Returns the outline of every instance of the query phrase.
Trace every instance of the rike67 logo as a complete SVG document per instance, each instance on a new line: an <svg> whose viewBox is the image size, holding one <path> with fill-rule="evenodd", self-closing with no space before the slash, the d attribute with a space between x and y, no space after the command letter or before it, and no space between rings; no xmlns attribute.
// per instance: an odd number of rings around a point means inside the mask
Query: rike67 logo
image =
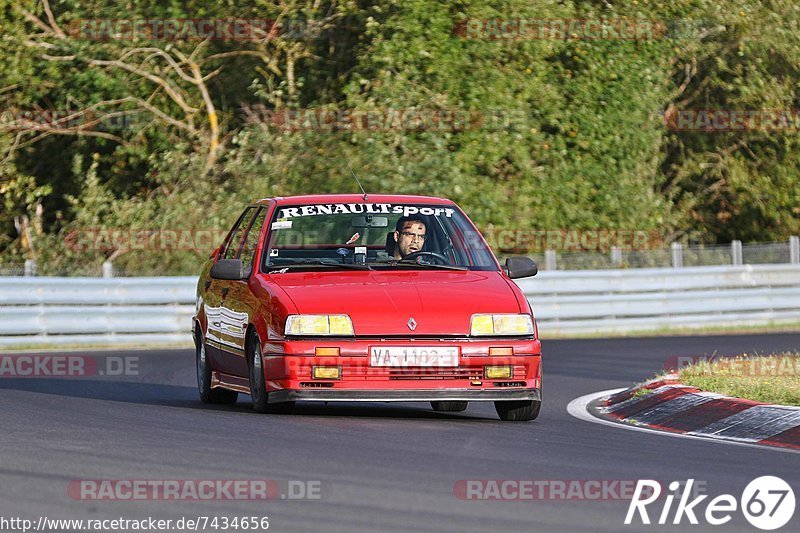
<svg viewBox="0 0 800 533"><path fill-rule="evenodd" d="M663 505L655 523L662 525L669 524L680 525L684 517L689 523L695 525L699 524L698 515L705 519L706 523L716 526L728 523L736 512L740 510L748 522L755 527L762 530L775 530L787 524L792 518L795 508L795 495L790 485L780 478L773 476L762 476L751 481L745 488L739 500L729 494L722 494L705 503L705 511L701 514L702 504L709 495L697 495L690 500L695 479L690 479L683 483L675 481L669 484L669 492L663 500ZM625 524L629 525L634 522L637 515L642 524L651 524L651 518L648 512L648 506L661 499L662 486L659 482L652 480L639 480L625 518ZM673 503L677 498L678 502L673 511Z"/></svg>

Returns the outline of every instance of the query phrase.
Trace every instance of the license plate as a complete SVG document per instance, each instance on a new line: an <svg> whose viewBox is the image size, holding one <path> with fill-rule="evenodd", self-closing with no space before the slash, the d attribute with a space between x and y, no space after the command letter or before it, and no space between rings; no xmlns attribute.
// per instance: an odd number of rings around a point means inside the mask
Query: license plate
<svg viewBox="0 0 800 533"><path fill-rule="evenodd" d="M459 347L443 347L370 347L370 365L380 367L458 367Z"/></svg>

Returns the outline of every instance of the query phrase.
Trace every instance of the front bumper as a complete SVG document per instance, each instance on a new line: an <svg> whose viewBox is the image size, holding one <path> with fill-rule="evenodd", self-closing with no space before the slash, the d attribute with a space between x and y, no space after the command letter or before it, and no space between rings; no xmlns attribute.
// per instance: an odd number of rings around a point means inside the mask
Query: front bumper
<svg viewBox="0 0 800 533"><path fill-rule="evenodd" d="M362 402L405 402L438 401L511 401L530 400L541 401L541 389L468 389L460 390L456 389L444 390L435 389L431 390L364 390L342 389L313 389L283 390L273 392L269 394L269 403L276 403L288 401Z"/></svg>
<svg viewBox="0 0 800 533"><path fill-rule="evenodd" d="M264 365L266 386L271 402L305 400L333 402L340 401L496 401L541 400L541 344L535 339L320 339L316 340L294 340L264 344ZM372 366L369 355L371 347L399 346L405 347L442 346L459 347L458 365L443 367L400 367ZM314 366L339 367L340 379L318 379L311 376ZM488 366L505 366L511 369L510 375L501 378L489 378L484 369ZM342 353L338 356L314 356L316 347L337 347ZM490 350L498 347L505 348L510 355L489 355Z"/></svg>

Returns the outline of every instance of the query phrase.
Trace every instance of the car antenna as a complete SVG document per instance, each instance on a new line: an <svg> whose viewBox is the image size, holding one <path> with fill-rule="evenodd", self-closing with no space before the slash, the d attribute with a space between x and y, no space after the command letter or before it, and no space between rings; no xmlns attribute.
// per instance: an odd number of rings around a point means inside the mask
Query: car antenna
<svg viewBox="0 0 800 533"><path fill-rule="evenodd" d="M348 164L347 162L348 168L355 179L357 183L363 194L363 198L365 202L368 200L368 196L361 183L357 176L348 162Z"/></svg>

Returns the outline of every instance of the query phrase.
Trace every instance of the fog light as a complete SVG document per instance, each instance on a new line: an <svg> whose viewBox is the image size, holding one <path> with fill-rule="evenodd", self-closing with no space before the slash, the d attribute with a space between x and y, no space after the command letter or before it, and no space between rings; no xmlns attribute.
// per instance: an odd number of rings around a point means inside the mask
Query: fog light
<svg viewBox="0 0 800 533"><path fill-rule="evenodd" d="M336 347L315 347L315 356L340 356L340 348Z"/></svg>
<svg viewBox="0 0 800 533"><path fill-rule="evenodd" d="M511 366L485 366L485 379L510 379L513 374L513 370Z"/></svg>
<svg viewBox="0 0 800 533"><path fill-rule="evenodd" d="M340 379L341 375L341 367L336 367L316 366L312 368L312 375L313 379Z"/></svg>
<svg viewBox="0 0 800 533"><path fill-rule="evenodd" d="M513 347L489 347L489 356L513 356Z"/></svg>

